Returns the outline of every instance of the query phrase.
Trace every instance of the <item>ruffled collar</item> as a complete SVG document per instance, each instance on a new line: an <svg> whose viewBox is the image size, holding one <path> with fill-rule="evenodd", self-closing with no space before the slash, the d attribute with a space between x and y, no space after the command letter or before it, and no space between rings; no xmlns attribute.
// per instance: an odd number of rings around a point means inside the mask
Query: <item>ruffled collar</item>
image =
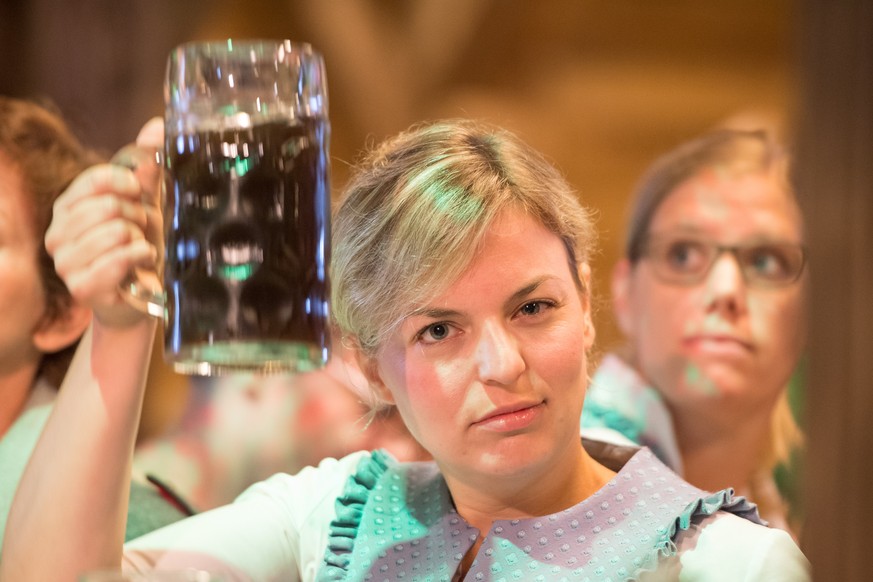
<svg viewBox="0 0 873 582"><path fill-rule="evenodd" d="M657 567L658 557L672 555L677 551L673 541L679 532L688 528L695 516L710 515L721 508L760 523L754 506L728 489L712 495L689 485L664 465L647 449L639 449L609 483L592 496L566 510L542 517L495 521L479 549L465 580L516 579L556 579L581 580L590 575L626 580ZM331 524L324 565L317 580L452 580L459 564L481 534L455 511L447 486L434 463L398 463L381 450L363 460L336 504L337 517Z"/></svg>

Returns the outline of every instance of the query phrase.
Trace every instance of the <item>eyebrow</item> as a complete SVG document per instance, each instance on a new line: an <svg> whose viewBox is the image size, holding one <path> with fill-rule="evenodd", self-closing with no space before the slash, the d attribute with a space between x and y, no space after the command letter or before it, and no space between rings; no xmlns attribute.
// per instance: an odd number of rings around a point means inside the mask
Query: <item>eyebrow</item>
<svg viewBox="0 0 873 582"><path fill-rule="evenodd" d="M514 292L505 302L506 305L511 305L517 302L536 291L544 282L555 277L549 276L544 276L537 279ZM425 308L413 312L408 317L422 316L435 319L447 318L460 316L462 313L458 310L434 308Z"/></svg>
<svg viewBox="0 0 873 582"><path fill-rule="evenodd" d="M531 294L547 280L553 277L549 276L545 276L535 280L531 283L513 293L506 302L508 304L512 304Z"/></svg>
<svg viewBox="0 0 873 582"><path fill-rule="evenodd" d="M647 234L650 236L654 236L658 237L676 235L694 235L703 236L707 233L705 230L696 225L681 224L668 229L656 230L650 230Z"/></svg>

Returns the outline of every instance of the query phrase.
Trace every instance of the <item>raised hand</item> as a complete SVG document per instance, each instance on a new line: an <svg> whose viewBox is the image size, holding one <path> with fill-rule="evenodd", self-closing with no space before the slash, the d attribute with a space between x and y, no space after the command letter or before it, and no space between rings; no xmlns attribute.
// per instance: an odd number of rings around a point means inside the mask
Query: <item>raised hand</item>
<svg viewBox="0 0 873 582"><path fill-rule="evenodd" d="M55 203L52 222L46 234L46 248L55 260L55 267L75 299L92 308L97 321L111 327L124 327L141 320L144 315L129 305L118 288L135 267L154 268L162 250L160 246L162 228L158 200L160 170L154 155L163 142L163 127L160 119L153 119L143 127L134 146L128 146L114 158L115 163L95 165L79 175Z"/></svg>

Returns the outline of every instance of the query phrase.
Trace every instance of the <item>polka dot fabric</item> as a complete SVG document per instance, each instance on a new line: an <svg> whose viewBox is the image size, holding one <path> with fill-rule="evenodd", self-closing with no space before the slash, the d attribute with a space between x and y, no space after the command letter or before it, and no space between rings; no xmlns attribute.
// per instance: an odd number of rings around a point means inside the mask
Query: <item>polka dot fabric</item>
<svg viewBox="0 0 873 582"><path fill-rule="evenodd" d="M337 501L338 519L331 524L331 533L325 558L327 566L320 571L318 580L409 581L429 581L451 580L463 557L479 536L478 530L465 522L454 509L446 484L434 463L395 464L380 450L374 453L375 463L362 463L347 489L347 494ZM364 501L360 497L361 474L370 476L374 469L381 473ZM354 529L358 531L351 549L345 535L337 535ZM359 519L355 519L355 511L348 511L360 503L364 506ZM346 518L340 517L340 509ZM349 499L350 488L353 499Z"/></svg>
<svg viewBox="0 0 873 582"><path fill-rule="evenodd" d="M464 580L471 581L567 581L612 582L634 579L640 572L655 568L659 553L669 555L673 549L672 540L678 530L687 528L696 514L710 514L723 508L757 521L753 506L727 491L711 495L688 484L662 464L648 449L640 449L607 485L586 500L569 509L544 517L495 521ZM345 545L335 545L333 535L329 543L327 563L348 563L347 568L324 567L320 580L405 581L451 581L461 560L480 535L455 512L444 480L433 463L401 464L388 462L366 499L348 561L335 559Z"/></svg>

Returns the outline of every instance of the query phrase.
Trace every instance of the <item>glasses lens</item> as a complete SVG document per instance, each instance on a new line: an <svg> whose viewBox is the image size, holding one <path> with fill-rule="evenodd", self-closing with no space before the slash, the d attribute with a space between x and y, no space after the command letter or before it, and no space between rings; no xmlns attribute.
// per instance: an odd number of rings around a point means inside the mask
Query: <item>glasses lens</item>
<svg viewBox="0 0 873 582"><path fill-rule="evenodd" d="M709 268L716 251L714 247L701 241L690 239L654 239L649 242L646 254L650 261L655 274L664 281L678 283L693 283L698 281L705 275Z"/></svg>
<svg viewBox="0 0 873 582"><path fill-rule="evenodd" d="M802 246L785 243L770 243L737 250L743 271L748 282L765 286L776 286L790 284L798 279L803 269L805 262L804 252Z"/></svg>

